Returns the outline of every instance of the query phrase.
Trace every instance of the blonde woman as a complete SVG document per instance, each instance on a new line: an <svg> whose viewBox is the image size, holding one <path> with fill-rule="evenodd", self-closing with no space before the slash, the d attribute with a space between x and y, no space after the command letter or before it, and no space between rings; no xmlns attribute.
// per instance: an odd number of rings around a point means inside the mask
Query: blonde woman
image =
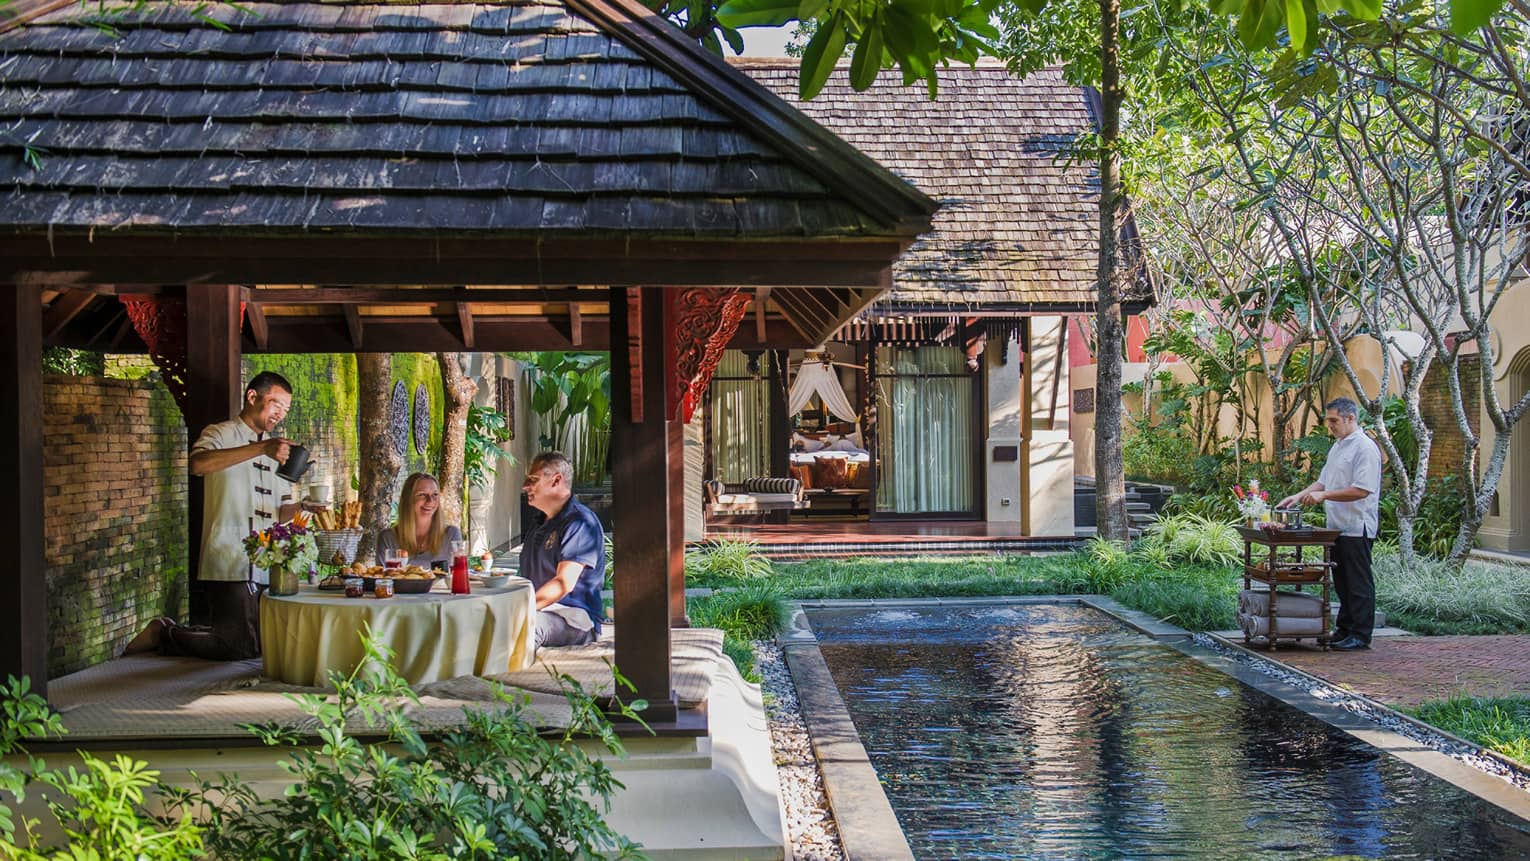
<svg viewBox="0 0 1530 861"><path fill-rule="evenodd" d="M450 542L462 539L458 526L444 524L440 508L440 492L438 482L428 473L413 473L404 482L398 506L398 520L390 527L379 531L376 542L376 556L380 563L388 550L401 549L409 554L407 565L418 565L425 568L437 567L450 569Z"/></svg>

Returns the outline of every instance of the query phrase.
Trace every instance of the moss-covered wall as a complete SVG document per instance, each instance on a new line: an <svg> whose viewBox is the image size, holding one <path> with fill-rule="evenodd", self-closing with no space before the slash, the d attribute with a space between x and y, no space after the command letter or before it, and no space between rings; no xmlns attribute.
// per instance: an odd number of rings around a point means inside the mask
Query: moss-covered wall
<svg viewBox="0 0 1530 861"><path fill-rule="evenodd" d="M439 364L434 354L399 353L392 356L392 381L389 387L390 394L394 383L402 381L409 396L409 435L405 456L405 463L395 490L401 487L403 477L413 472L422 471L434 474L438 472L443 433L444 395ZM429 441L423 454L416 451L412 434L416 389L422 382L426 387L430 413Z"/></svg>
<svg viewBox="0 0 1530 861"><path fill-rule="evenodd" d="M244 380L248 380L261 371L276 372L290 381L294 387L292 407L279 430L283 436L303 444L318 461L303 480L305 485L321 484L332 487L335 499L345 498L351 491L358 468L358 393L356 363L354 354L263 354L244 356L243 361Z"/></svg>
<svg viewBox="0 0 1530 861"><path fill-rule="evenodd" d="M185 618L187 592L186 435L179 409L156 375L133 379L47 375L44 380L45 577L48 591L49 675L54 677L107 661L152 618L164 615Z"/></svg>

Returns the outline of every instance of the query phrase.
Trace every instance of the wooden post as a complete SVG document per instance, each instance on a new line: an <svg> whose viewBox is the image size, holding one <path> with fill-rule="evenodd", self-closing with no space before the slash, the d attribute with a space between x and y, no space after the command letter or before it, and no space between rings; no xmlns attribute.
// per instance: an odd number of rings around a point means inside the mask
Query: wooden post
<svg viewBox="0 0 1530 861"><path fill-rule="evenodd" d="M791 432L786 375L788 360L787 350L767 351L764 357L768 364L768 426L766 430L769 450L771 476L788 478L791 474L790 465Z"/></svg>
<svg viewBox="0 0 1530 861"><path fill-rule="evenodd" d="M671 552L670 459L680 455L678 425L666 415L664 302L662 288L613 288L611 295L612 438L622 442L612 448L614 546L617 556L615 579L615 656L617 669L636 686L635 696L649 701L644 717L649 722L674 720L677 710L672 681L670 628L672 568L681 557Z"/></svg>
<svg viewBox="0 0 1530 861"><path fill-rule="evenodd" d="M226 420L238 413L242 393L240 296L237 285L192 285L186 287L188 394L185 421L190 445L208 425ZM190 576L190 612L193 622L207 622L206 597L198 577L204 510L203 480L188 475L188 557Z"/></svg>
<svg viewBox="0 0 1530 861"><path fill-rule="evenodd" d="M42 293L38 285L0 288L0 386L9 394L0 400L0 588L10 594L0 605L0 680L9 675L30 677L32 690L46 697L47 680L47 600L45 574L42 362Z"/></svg>
<svg viewBox="0 0 1530 861"><path fill-rule="evenodd" d="M686 479L684 448L685 424L666 414L665 429L665 445L667 450L669 478L666 487L668 514L667 566L669 582L668 591L670 614L670 627L687 629L690 625L686 607L684 562L685 540L685 501Z"/></svg>

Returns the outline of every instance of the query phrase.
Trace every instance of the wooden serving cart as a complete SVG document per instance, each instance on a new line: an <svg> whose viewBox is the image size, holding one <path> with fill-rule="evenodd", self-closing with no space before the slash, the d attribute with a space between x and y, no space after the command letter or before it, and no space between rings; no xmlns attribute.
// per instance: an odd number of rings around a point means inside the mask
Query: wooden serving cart
<svg viewBox="0 0 1530 861"><path fill-rule="evenodd" d="M1339 534L1339 530L1312 528L1277 528L1269 529L1240 526L1236 529L1244 541L1244 560L1243 583L1245 590L1252 589L1255 582L1264 584L1268 589L1266 648L1274 650L1277 640L1315 639L1326 651L1331 638L1331 598L1334 545ZM1319 633L1284 634L1280 632L1277 610L1279 588L1289 587L1299 592L1306 586L1319 586L1321 596L1321 624ZM1323 561L1306 560L1306 547L1322 547ZM1244 644L1251 644L1252 638L1245 633ZM1256 560L1256 547L1260 549Z"/></svg>

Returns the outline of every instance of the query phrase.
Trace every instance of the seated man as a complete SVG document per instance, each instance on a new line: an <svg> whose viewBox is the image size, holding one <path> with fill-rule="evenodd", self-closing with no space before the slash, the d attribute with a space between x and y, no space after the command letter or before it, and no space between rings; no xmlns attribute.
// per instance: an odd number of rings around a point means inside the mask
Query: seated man
<svg viewBox="0 0 1530 861"><path fill-rule="evenodd" d="M594 513L572 496L572 465L562 453L545 451L531 461L524 486L530 506L541 514L541 519L526 529L520 557L520 574L531 581L535 590L537 613L533 647L588 644L598 638L604 611L601 594L604 581L605 555L603 527Z"/></svg>

